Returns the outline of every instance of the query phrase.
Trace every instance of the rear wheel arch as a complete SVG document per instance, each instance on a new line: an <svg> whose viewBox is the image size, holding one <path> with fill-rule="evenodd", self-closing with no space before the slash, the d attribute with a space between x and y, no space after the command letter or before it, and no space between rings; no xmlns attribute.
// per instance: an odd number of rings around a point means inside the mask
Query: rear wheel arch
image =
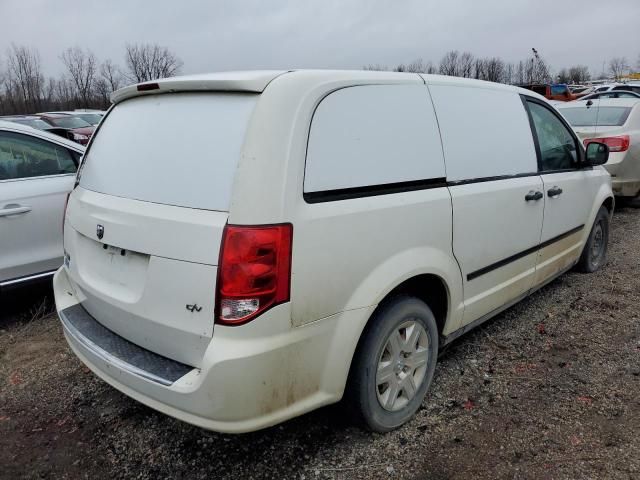
<svg viewBox="0 0 640 480"><path fill-rule="evenodd" d="M451 297L447 283L440 276L433 274L420 274L403 281L385 295L372 314L369 320L374 317L378 309L392 298L403 295L418 298L428 305L435 317L438 328L439 334L442 334L448 318L450 309L450 297Z"/></svg>
<svg viewBox="0 0 640 480"><path fill-rule="evenodd" d="M615 203L614 197L610 196L612 197L607 197L604 201L602 205L606 208L609 213L610 217L613 214Z"/></svg>
<svg viewBox="0 0 640 480"><path fill-rule="evenodd" d="M433 274L419 274L403 281L394 287L385 295L372 312L361 331L355 348L351 357L351 362L348 374L347 385L352 375L353 361L358 352L360 347L378 312L392 300L399 297L412 297L417 298L425 303L431 310L435 317L439 335L441 336L449 317L450 310L450 292L447 284L440 276Z"/></svg>

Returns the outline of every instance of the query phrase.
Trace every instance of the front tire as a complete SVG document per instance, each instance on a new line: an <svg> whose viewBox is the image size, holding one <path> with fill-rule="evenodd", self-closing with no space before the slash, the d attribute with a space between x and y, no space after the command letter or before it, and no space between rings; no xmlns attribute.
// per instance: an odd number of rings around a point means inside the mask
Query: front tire
<svg viewBox="0 0 640 480"><path fill-rule="evenodd" d="M606 254L608 249L609 231L609 211L602 205L597 214L594 223L577 266L580 271L587 273L591 273L596 271L604 265L606 261Z"/></svg>
<svg viewBox="0 0 640 480"><path fill-rule="evenodd" d="M360 418L366 427L375 432L387 432L399 427L411 419L420 406L433 378L438 352L438 332L435 317L427 305L415 297L399 296L382 305L372 318L360 344L353 361L346 398L351 408Z"/></svg>

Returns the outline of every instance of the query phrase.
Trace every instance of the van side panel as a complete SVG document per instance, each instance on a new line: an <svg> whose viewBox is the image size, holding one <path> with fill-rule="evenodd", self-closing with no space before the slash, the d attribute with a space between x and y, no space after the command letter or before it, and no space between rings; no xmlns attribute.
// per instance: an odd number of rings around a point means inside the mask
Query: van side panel
<svg viewBox="0 0 640 480"><path fill-rule="evenodd" d="M429 85L440 127L453 207L453 251L461 267L464 283L464 324L468 324L526 293L532 286L535 275L536 257L535 247L539 242L543 223L544 199L542 194L535 200L526 201L525 197L531 192L543 192L542 180L537 173L537 158L527 115L519 95L515 92L460 86Z"/></svg>
<svg viewBox="0 0 640 480"><path fill-rule="evenodd" d="M325 98L318 107L311 123L304 181L304 202L299 199L294 227L292 293L292 324L301 325L345 311L375 305L396 284L414 274L433 273L453 283L452 305L459 303L459 270L451 253L451 199L445 183L445 171L437 124L427 89L422 85L385 85L381 86L357 86L338 90Z"/></svg>
<svg viewBox="0 0 640 480"><path fill-rule="evenodd" d="M454 311L461 302L460 273L451 252L451 200L446 187L412 192L301 206L299 212L308 219L295 228L293 248L292 303L292 324L300 325L324 318L339 312L376 304L396 285L413 276L425 273L432 273L446 280L450 291L450 303Z"/></svg>

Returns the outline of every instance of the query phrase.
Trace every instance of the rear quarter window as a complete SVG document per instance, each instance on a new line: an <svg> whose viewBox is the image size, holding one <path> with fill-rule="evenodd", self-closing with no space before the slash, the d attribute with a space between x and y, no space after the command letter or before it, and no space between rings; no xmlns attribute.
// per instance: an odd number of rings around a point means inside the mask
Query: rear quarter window
<svg viewBox="0 0 640 480"><path fill-rule="evenodd" d="M445 170L437 123L427 88L423 85L377 85L344 88L329 95L319 104L312 119L309 136L304 181L304 193L323 192L431 179L445 179Z"/></svg>

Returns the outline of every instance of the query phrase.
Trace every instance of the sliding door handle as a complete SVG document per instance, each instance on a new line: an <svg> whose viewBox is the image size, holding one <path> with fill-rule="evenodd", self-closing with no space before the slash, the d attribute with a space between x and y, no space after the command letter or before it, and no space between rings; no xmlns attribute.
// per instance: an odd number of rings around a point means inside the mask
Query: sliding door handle
<svg viewBox="0 0 640 480"><path fill-rule="evenodd" d="M563 192L562 188L560 188L556 186L553 187L547 191L548 196L551 197L555 197L559 196Z"/></svg>
<svg viewBox="0 0 640 480"><path fill-rule="evenodd" d="M539 191L535 191L531 190L525 197L525 201L537 201L543 198L543 193Z"/></svg>

